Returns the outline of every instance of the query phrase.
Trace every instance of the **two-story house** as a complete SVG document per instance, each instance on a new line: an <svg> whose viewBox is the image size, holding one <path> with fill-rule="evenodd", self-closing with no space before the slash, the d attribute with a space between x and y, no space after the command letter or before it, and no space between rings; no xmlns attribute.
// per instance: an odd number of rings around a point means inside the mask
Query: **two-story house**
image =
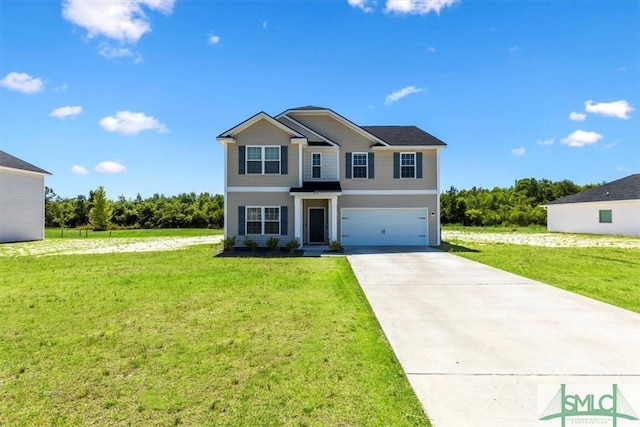
<svg viewBox="0 0 640 427"><path fill-rule="evenodd" d="M359 126L328 108L308 106L290 109L274 117L261 112L219 135L216 140L224 146L225 184L225 238L236 236L238 244L248 235L262 245L272 236L279 237L281 246L296 238L303 244L325 244L331 241L340 241L343 246L436 246L440 244L439 182L439 154L446 144L415 126Z"/></svg>

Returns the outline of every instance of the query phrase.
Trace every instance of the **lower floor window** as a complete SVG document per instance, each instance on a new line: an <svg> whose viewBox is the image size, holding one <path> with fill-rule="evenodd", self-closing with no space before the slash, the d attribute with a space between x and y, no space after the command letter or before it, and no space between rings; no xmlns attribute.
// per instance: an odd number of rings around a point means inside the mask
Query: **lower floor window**
<svg viewBox="0 0 640 427"><path fill-rule="evenodd" d="M251 235L260 235L264 234L271 235L280 235L280 207L246 207L246 234Z"/></svg>
<svg viewBox="0 0 640 427"><path fill-rule="evenodd" d="M599 222L602 223L612 223L612 211L610 210L600 210L599 213Z"/></svg>

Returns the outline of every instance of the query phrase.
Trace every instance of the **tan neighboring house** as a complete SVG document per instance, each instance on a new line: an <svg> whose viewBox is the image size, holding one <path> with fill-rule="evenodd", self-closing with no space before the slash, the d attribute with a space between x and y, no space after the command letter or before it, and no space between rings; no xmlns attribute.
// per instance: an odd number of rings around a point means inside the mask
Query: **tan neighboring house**
<svg viewBox="0 0 640 427"><path fill-rule="evenodd" d="M340 241L343 246L436 246L440 244L439 180L439 153L447 144L415 126L359 126L328 108L307 106L290 109L276 116L261 112L220 134L216 140L224 146L225 182L225 238L236 236L239 246L247 235L263 246L271 236L279 237L281 246L296 238L304 245Z"/></svg>
<svg viewBox="0 0 640 427"><path fill-rule="evenodd" d="M44 179L50 173L42 169L0 150L0 243L9 242L44 240L44 194L45 190Z"/></svg>

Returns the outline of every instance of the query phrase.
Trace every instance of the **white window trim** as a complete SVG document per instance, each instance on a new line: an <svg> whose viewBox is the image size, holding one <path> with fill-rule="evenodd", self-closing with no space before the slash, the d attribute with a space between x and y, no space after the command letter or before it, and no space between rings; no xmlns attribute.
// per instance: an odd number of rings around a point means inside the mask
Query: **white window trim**
<svg viewBox="0 0 640 427"><path fill-rule="evenodd" d="M400 168L399 175L400 179L417 179L417 156L416 152L401 152L400 155L400 160L399 158L400 163L399 168ZM412 154L414 159L413 169L414 171L414 176L412 177L403 177L402 174L402 166L403 168L402 161L402 157L403 153L404 155L408 154Z"/></svg>
<svg viewBox="0 0 640 427"><path fill-rule="evenodd" d="M281 228L282 217L281 206L245 206L245 236L279 236L282 231ZM253 208L261 210L261 234L250 234L248 231L248 221L249 223L248 214L248 210ZM277 222L272 220L267 221L265 215L265 210L268 208L273 208L278 210L278 234L265 234L265 222ZM256 221L250 221L253 222L258 222Z"/></svg>
<svg viewBox="0 0 640 427"><path fill-rule="evenodd" d="M322 179L322 153L316 152L312 152L311 155L311 179ZM320 169L320 176L318 177L314 177L313 172L315 167L319 167ZM320 160L320 164L318 165L314 165L313 161L314 155L318 155Z"/></svg>
<svg viewBox="0 0 640 427"><path fill-rule="evenodd" d="M351 178L354 179L366 179L368 178L368 174L369 166L368 161L369 157L367 152L354 152L352 153L351 164ZM356 177L354 171L355 171L355 167L364 167L365 169L365 176L363 177ZM355 165L355 156L358 155L364 155L365 159L365 164L363 165Z"/></svg>
<svg viewBox="0 0 640 427"><path fill-rule="evenodd" d="M278 145L266 145L262 146L256 145L247 145L245 157L245 175L280 175L282 170L282 148ZM266 160L266 148L278 148L278 173L265 173L265 161L276 161L274 160ZM249 160L248 155L249 148L261 148L261 173L257 173L249 172L248 163L249 161L253 161L257 162L257 160Z"/></svg>

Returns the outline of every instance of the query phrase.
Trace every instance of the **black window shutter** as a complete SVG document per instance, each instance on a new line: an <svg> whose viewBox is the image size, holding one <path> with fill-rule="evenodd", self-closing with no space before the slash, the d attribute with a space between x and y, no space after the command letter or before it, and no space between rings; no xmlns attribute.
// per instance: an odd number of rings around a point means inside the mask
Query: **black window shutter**
<svg viewBox="0 0 640 427"><path fill-rule="evenodd" d="M245 206L239 206L238 209L238 235L243 236L245 235Z"/></svg>
<svg viewBox="0 0 640 427"><path fill-rule="evenodd" d="M400 153L398 152L394 152L393 155L393 175L394 179L399 179L400 177Z"/></svg>
<svg viewBox="0 0 640 427"><path fill-rule="evenodd" d="M373 179L375 175L374 172L374 153L370 152L372 153L368 153L368 177L369 179Z"/></svg>
<svg viewBox="0 0 640 427"><path fill-rule="evenodd" d="M241 175L245 175L245 164L246 150L246 146L240 146L238 147L239 151L239 172L237 172Z"/></svg>
<svg viewBox="0 0 640 427"><path fill-rule="evenodd" d="M423 176L423 153L419 152L417 153L416 154L416 178L422 178Z"/></svg>
<svg viewBox="0 0 640 427"><path fill-rule="evenodd" d="M281 206L280 211L280 234L283 235L288 235L288 207L286 206Z"/></svg>
<svg viewBox="0 0 640 427"><path fill-rule="evenodd" d="M281 164L280 168L282 176L283 175L287 175L288 173L288 147L286 146L281 146L281 155L280 160L281 158Z"/></svg>
<svg viewBox="0 0 640 427"><path fill-rule="evenodd" d="M350 179L352 178L352 155L351 151L346 153L345 170L345 178Z"/></svg>

